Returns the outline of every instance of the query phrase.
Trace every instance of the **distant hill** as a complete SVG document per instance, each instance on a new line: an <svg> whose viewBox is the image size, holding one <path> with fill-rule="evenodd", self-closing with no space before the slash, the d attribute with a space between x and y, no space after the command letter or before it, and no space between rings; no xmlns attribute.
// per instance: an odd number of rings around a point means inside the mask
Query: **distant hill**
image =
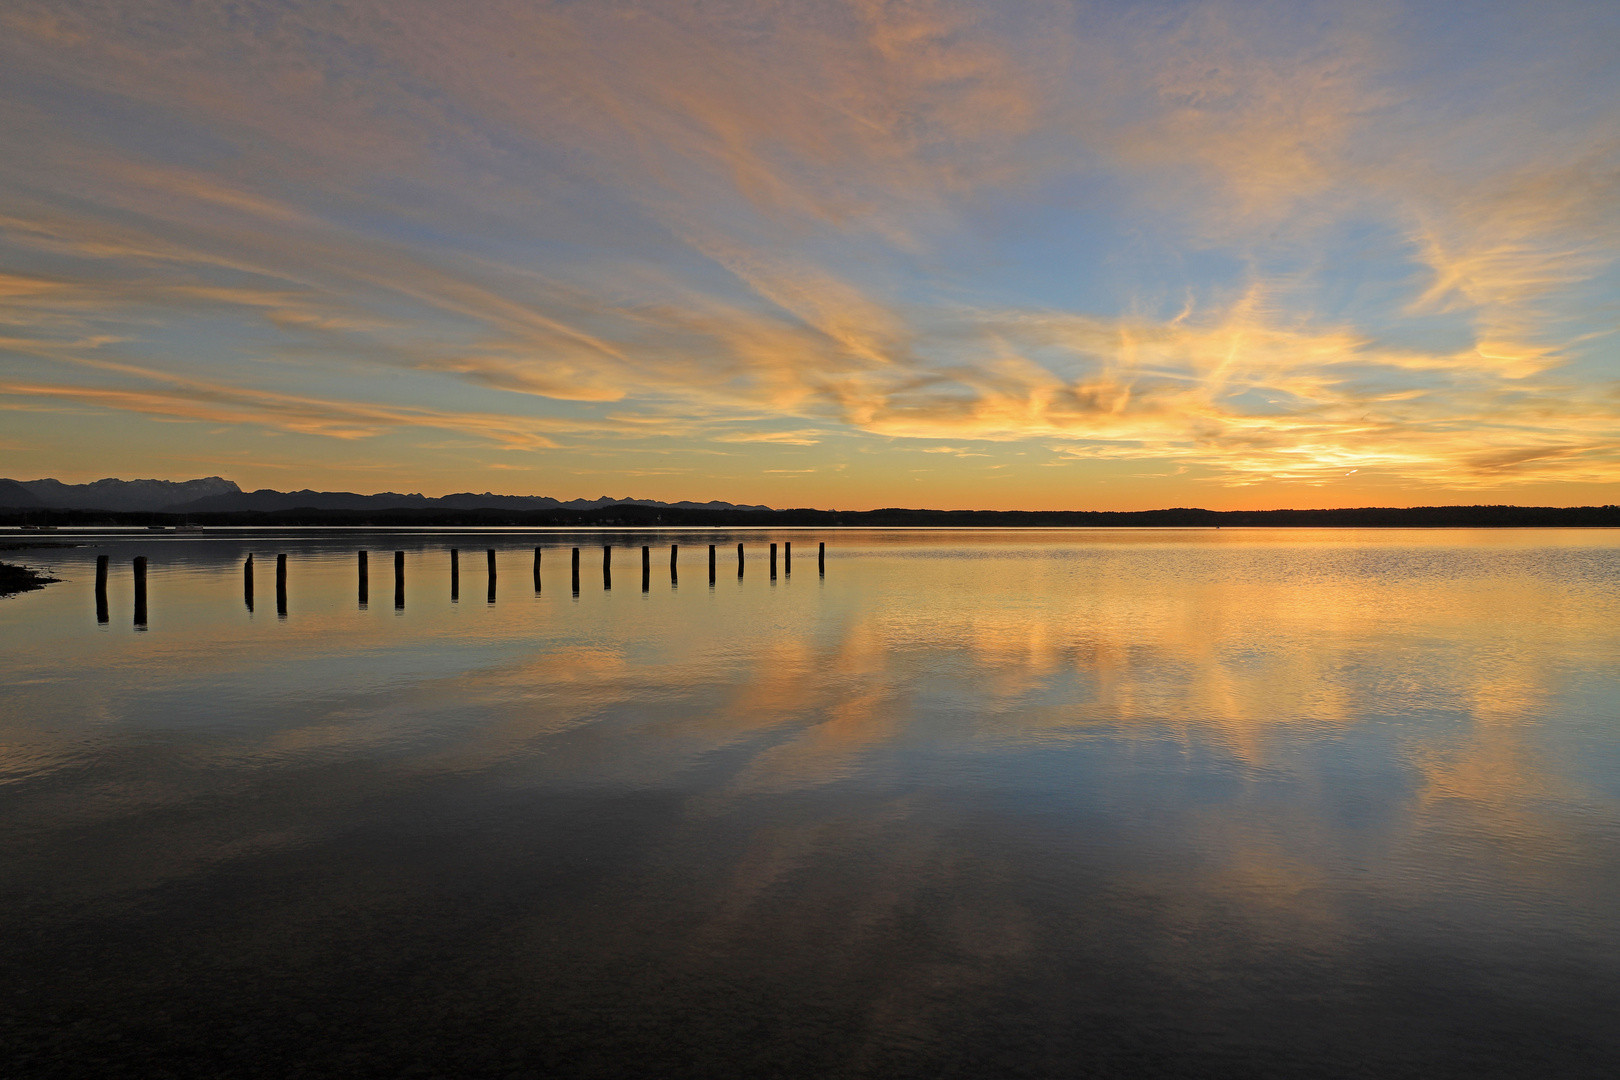
<svg viewBox="0 0 1620 1080"><path fill-rule="evenodd" d="M348 492L320 492L306 489L287 493L266 488L244 493L236 483L217 477L183 481L103 479L89 484L71 485L52 479L25 481L0 479L0 508L140 512L192 515L290 511L497 510L524 512L544 510L594 510L628 505L689 510L766 511L770 507L719 502L664 502L643 499L602 497L592 500L560 501L549 497L459 493L438 498L389 492L367 495Z"/></svg>
<svg viewBox="0 0 1620 1080"><path fill-rule="evenodd" d="M192 514L281 511L299 509L363 511L415 509L458 510L500 510L524 512L555 509L590 510L629 505L665 508L757 511L771 508L717 502L705 503L685 502L669 503L644 499L601 497L594 500L578 499L564 502L550 497L460 493L434 498L419 494L381 493L368 495L346 492L320 492L309 490L282 492L271 489L262 490L219 494L172 506L168 512Z"/></svg>
<svg viewBox="0 0 1620 1080"><path fill-rule="evenodd" d="M52 479L25 481L0 480L0 505L69 509L124 511L160 511L203 498L241 492L234 482L216 476L180 482L149 479L127 481L109 478L87 484L71 485ZM33 503L13 503L18 488L34 498Z"/></svg>
<svg viewBox="0 0 1620 1080"><path fill-rule="evenodd" d="M39 523L44 509L52 525L127 525L174 524L280 526L497 526L646 528L668 526L962 527L1151 528L1283 527L1476 528L1581 527L1620 528L1620 506L1532 507L1498 505L1225 511L1179 508L1139 511L987 511L890 508L866 511L783 509L719 502L678 502L606 497L560 501L549 497L459 493L433 499L419 494L257 490L244 493L234 482L214 477L183 482L103 480L84 485L66 485L54 480L19 481L0 479L0 525Z"/></svg>
<svg viewBox="0 0 1620 1080"><path fill-rule="evenodd" d="M20 483L12 480L0 480L0 506L19 509L26 508L35 508L41 505L36 496Z"/></svg>

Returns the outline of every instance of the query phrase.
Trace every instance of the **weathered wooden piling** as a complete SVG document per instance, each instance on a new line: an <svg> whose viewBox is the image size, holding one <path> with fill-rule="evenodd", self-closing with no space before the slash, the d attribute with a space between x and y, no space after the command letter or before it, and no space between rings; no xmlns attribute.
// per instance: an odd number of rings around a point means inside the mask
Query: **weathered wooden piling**
<svg viewBox="0 0 1620 1080"><path fill-rule="evenodd" d="M245 559L243 568L244 576L243 584L244 590L244 602L247 610L251 613L254 609L254 567L253 556L250 552Z"/></svg>
<svg viewBox="0 0 1620 1080"><path fill-rule="evenodd" d="M395 586L394 605L396 609L403 609L405 602L405 564L403 551L395 551L394 556Z"/></svg>
<svg viewBox="0 0 1620 1080"><path fill-rule="evenodd" d="M712 544L708 546L708 579L711 586L715 585L716 575L716 545Z"/></svg>
<svg viewBox="0 0 1620 1080"><path fill-rule="evenodd" d="M744 575L744 546L742 542L737 543L737 554L738 562L737 575L740 580Z"/></svg>
<svg viewBox="0 0 1620 1080"><path fill-rule="evenodd" d="M97 556L95 596L98 623L107 623L110 618L109 614L107 594L107 582L109 566L109 556L105 555Z"/></svg>
<svg viewBox="0 0 1620 1080"><path fill-rule="evenodd" d="M277 613L279 617L285 617L287 613L287 566L285 553L278 553L276 569L276 593Z"/></svg>
<svg viewBox="0 0 1620 1080"><path fill-rule="evenodd" d="M818 551L818 573L823 577L825 573L825 542L819 542Z"/></svg>
<svg viewBox="0 0 1620 1080"><path fill-rule="evenodd" d="M678 545L672 544L670 550L670 574L672 586L677 583L677 563Z"/></svg>
<svg viewBox="0 0 1620 1080"><path fill-rule="evenodd" d="M604 590L611 590L611 545L604 545L603 552L603 572Z"/></svg>
<svg viewBox="0 0 1620 1080"><path fill-rule="evenodd" d="M143 627L147 625L147 558L139 555L133 561L134 595L134 626Z"/></svg>
<svg viewBox="0 0 1620 1080"><path fill-rule="evenodd" d="M492 604L496 602L497 579L496 549L486 549L487 575L487 603Z"/></svg>
<svg viewBox="0 0 1620 1080"><path fill-rule="evenodd" d="M572 589L573 595L577 597L580 591L580 576L579 572L580 562L580 552L578 547L572 548Z"/></svg>
<svg viewBox="0 0 1620 1080"><path fill-rule="evenodd" d="M777 576L777 544L772 542L769 546L769 573L770 579L774 581Z"/></svg>
<svg viewBox="0 0 1620 1080"><path fill-rule="evenodd" d="M450 573L451 599L453 603L459 603L459 549L454 548L450 550Z"/></svg>
<svg viewBox="0 0 1620 1080"><path fill-rule="evenodd" d="M533 581L534 591L539 594L542 590L541 576L542 556L542 548L537 546L534 550L533 569Z"/></svg>
<svg viewBox="0 0 1620 1080"><path fill-rule="evenodd" d="M791 542L784 542L784 576L791 576Z"/></svg>
<svg viewBox="0 0 1620 1080"><path fill-rule="evenodd" d="M647 545L642 545L642 590L644 593L650 591L650 547Z"/></svg>
<svg viewBox="0 0 1620 1080"><path fill-rule="evenodd" d="M369 567L368 563L369 555L367 550L359 550L357 554L358 570L358 603L362 608L369 603Z"/></svg>

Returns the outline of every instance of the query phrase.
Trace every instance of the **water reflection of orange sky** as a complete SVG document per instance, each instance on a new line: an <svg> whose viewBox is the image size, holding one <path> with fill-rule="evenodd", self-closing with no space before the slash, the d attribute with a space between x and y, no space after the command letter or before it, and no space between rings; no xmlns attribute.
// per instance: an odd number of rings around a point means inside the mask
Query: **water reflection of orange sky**
<svg viewBox="0 0 1620 1080"><path fill-rule="evenodd" d="M1558 534L1543 548L1529 534L1251 534L838 536L823 580L809 560L773 585L756 563L744 579L639 588L531 591L525 575L508 573L496 605L483 603L481 574L462 573L462 602L450 605L439 551L412 552L406 611L396 613L374 577L371 608L353 604L352 556L295 560L290 618L242 611L234 565L153 571L153 628L96 630L87 604L88 576L6 606L5 779L18 784L85 767L99 745L156 738L183 747L190 769L260 770L381 760L403 775L510 774L505 783L663 789L719 754L731 761L725 781L694 792L687 811L700 818L728 812L741 800L821 789L923 754L971 762L1095 742L1122 769L1162 769L1168 777L1214 770L1232 784L1227 794L1181 813L1186 843L1209 853L1206 885L1254 904L1284 906L1320 937L1336 922L1323 890L1350 859L1416 859L1441 831L1481 850L1522 888L1569 888L1567 864L1547 856L1589 842L1581 808L1599 801L1574 773L1557 734L1577 682L1614 698L1615 585L1580 566L1613 566L1618 538L1606 533ZM193 775L159 772L77 793L76 820L110 820L186 798ZM820 835L812 824L763 828L739 868L734 905L793 869ZM1356 854L1317 795L1347 781L1323 773L1332 765L1378 779L1379 823ZM1334 755L1351 737L1369 741L1391 757L1381 764ZM288 843L281 834L203 844L218 859L251 843ZM1265 813L1266 789L1289 785L1289 813Z"/></svg>

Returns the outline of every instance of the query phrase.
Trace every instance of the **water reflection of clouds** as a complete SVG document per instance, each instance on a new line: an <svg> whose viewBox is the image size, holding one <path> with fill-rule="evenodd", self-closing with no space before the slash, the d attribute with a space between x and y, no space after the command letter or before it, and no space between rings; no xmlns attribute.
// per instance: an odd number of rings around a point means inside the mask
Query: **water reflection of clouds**
<svg viewBox="0 0 1620 1080"><path fill-rule="evenodd" d="M496 607L447 605L431 558L414 556L407 614L353 610L351 554L295 564L293 618L283 625L243 617L225 571L155 572L154 631L140 639L95 638L70 592L42 593L40 634L29 643L10 626L6 767L10 790L42 832L154 820L233 789L321 793L289 822L237 807L219 827L166 841L186 857L130 873L143 880L324 837L364 810L361 795L331 787L345 770L380 789L484 776L504 790L591 792L680 791L693 829L781 799L833 800L748 831L722 910L821 863L829 850L881 849L885 871L870 881L872 911L890 910L955 856L943 830L966 827L988 792L1011 786L1025 811L1042 800L1044 768L1070 769L1056 813L1101 821L1108 836L1146 839L1131 872L1144 890L1196 874L1201 906L1180 916L1190 934L1215 895L1252 913L1279 905L1323 935L1345 917L1332 895L1368 866L1405 866L1402 888L1426 886L1410 869L1443 841L1533 890L1563 888L1594 834L1581 815L1608 814L1569 772L1571 750L1557 724L1571 710L1570 682L1614 688L1601 659L1613 646L1612 600L1577 559L1526 564L1519 536L1487 549L1480 566L1422 536L1384 553L1399 573L1365 573L1387 538L1350 552L1308 539L1286 551L1293 577L1266 576L1273 537L1236 550L1236 583L1219 581L1204 547L1110 537L1082 558L1050 541L985 540L972 558L896 537L849 540L831 575L656 594L504 595ZM1005 912L967 937L1012 943L1027 913ZM80 648L93 658L81 678L62 678L59 659ZM1599 536L1581 557L1612 560L1612 541Z"/></svg>

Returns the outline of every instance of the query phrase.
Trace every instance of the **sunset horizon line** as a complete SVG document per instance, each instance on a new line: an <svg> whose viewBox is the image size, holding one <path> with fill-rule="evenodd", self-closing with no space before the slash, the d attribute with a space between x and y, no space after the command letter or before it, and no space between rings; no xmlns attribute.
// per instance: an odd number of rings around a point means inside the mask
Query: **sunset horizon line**
<svg viewBox="0 0 1620 1080"><path fill-rule="evenodd" d="M178 487L215 482L231 485L236 491L219 493L247 497L270 494L288 496L303 494L364 499L393 498L436 504L448 499L535 500L566 508L578 503L590 506L629 505L698 509L707 507L769 513L868 514L892 512L931 514L1068 514L1150 515L1159 513L1256 514L1451 510L1593 511L1617 508L1615 503L1586 503L1550 504L1491 502L1438 502L1395 504L1319 505L1261 505L1218 509L1193 504L1150 506L1122 509L1080 505L1039 507L947 506L909 505L901 503L834 507L803 504L753 502L723 498L658 498L636 495L561 496L542 493L448 490L432 496L424 491L381 490L370 492L302 487L274 488L245 488L232 479L218 475L180 479L103 477L93 481L69 482L51 476L25 480L0 476L0 510L76 510L98 512L143 512L147 510L85 504L71 505L7 505L7 489L12 485L28 489L30 485L53 484L70 489L84 489L99 485L162 485ZM198 513L272 513L303 508L297 506L259 511L244 507ZM471 506L430 507L424 509L479 509ZM167 504L178 510L196 500ZM149 512L167 513L162 507L152 507ZM405 505L375 509L411 509Z"/></svg>

